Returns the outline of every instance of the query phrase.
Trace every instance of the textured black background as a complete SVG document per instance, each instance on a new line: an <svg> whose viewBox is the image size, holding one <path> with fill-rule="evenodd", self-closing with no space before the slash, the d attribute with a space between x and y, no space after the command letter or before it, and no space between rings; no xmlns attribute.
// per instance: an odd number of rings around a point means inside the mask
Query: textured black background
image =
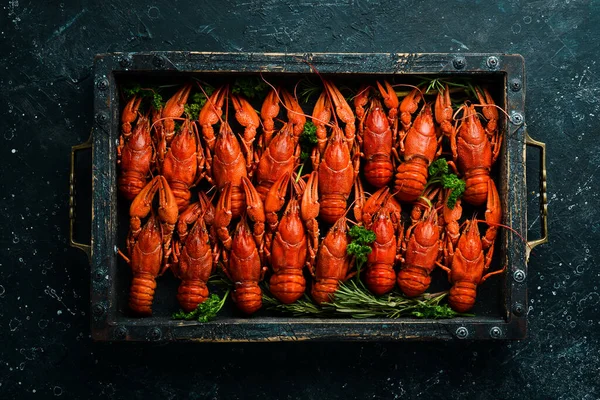
<svg viewBox="0 0 600 400"><path fill-rule="evenodd" d="M597 143L600 87L599 74L600 1L477 1L447 2L306 0L301 2L250 0L238 4L187 2L80 1L44 2L5 0L0 14L0 117L2 132L0 198L0 397L5 398L170 398L479 398L483 399L522 398L599 398L599 270L595 263L600 226L595 175L600 167L600 147ZM381 52L496 52L519 53L525 57L527 74L527 123L531 136L548 144L550 244L537 249L529 262L529 339L512 343L403 343L371 344L300 343L167 345L93 344L89 336L89 268L85 255L67 247L69 147L86 139L92 124L92 64L95 53L148 50ZM530 188L532 205L537 201L535 183Z"/></svg>

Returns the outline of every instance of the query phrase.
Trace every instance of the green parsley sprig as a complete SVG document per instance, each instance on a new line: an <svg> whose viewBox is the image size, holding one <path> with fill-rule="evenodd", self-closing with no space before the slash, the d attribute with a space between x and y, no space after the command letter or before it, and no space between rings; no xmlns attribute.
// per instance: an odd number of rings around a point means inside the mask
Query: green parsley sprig
<svg viewBox="0 0 600 400"><path fill-rule="evenodd" d="M354 256L357 269L357 274L358 280L362 268L367 261L367 257L372 251L371 244L376 240L376 236L374 232L358 225L355 225L349 230L349 234L352 240L347 247L347 254Z"/></svg>
<svg viewBox="0 0 600 400"><path fill-rule="evenodd" d="M299 139L299 143L301 147L301 153L300 160L303 162L310 158L311 153L313 148L318 142L316 132L316 127L313 122L307 121L304 126L303 132L301 134Z"/></svg>
<svg viewBox="0 0 600 400"><path fill-rule="evenodd" d="M201 110L204 106L208 99L207 96L210 96L214 91L214 87L207 85L203 85L204 92L198 92L192 95L188 102L184 107L184 112L189 118L193 120L197 119Z"/></svg>
<svg viewBox="0 0 600 400"><path fill-rule="evenodd" d="M447 206L452 210L455 206L457 201L463 194L466 188L466 184L464 180L459 179L457 175L449 172L449 167L446 160L441 157L429 166L429 175L430 177L426 185L426 188L434 184L440 184L443 188L451 190L447 200Z"/></svg>
<svg viewBox="0 0 600 400"><path fill-rule="evenodd" d="M164 106L165 102L160 94L157 89L153 88L142 88L139 83L137 83L130 86L124 86L122 90L126 98L130 98L135 95L139 95L143 98L147 98L151 99L152 107L158 110Z"/></svg>
<svg viewBox="0 0 600 400"><path fill-rule="evenodd" d="M261 98L261 99L265 97L266 93L270 88L266 82L255 76L249 77L241 77L235 80L231 90L232 94L242 94L247 97L253 99L256 97Z"/></svg>
<svg viewBox="0 0 600 400"><path fill-rule="evenodd" d="M211 294L208 299L198 305L196 309L188 313L180 310L180 311L172 315L172 319L195 320L202 322L207 322L214 319L223 306L230 292L229 288L221 298L216 294Z"/></svg>

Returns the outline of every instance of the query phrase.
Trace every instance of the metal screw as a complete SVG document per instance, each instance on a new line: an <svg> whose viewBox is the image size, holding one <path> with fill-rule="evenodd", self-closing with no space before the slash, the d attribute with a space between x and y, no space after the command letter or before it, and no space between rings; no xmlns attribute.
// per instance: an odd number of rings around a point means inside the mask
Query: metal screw
<svg viewBox="0 0 600 400"><path fill-rule="evenodd" d="M513 78L510 82L510 88L513 92L517 92L521 90L522 86L522 85L521 81L517 78Z"/></svg>
<svg viewBox="0 0 600 400"><path fill-rule="evenodd" d="M521 125L523 122L523 115L517 112L513 112L511 116L511 122L517 125Z"/></svg>
<svg viewBox="0 0 600 400"><path fill-rule="evenodd" d="M492 327L490 330L490 335L493 339L497 339L501 337L502 335L502 330L498 327Z"/></svg>
<svg viewBox="0 0 600 400"><path fill-rule="evenodd" d="M132 64L132 60L130 56L123 56L119 61L120 65L124 68L127 68L131 67Z"/></svg>
<svg viewBox="0 0 600 400"><path fill-rule="evenodd" d="M463 69L466 65L466 60L464 57L460 56L454 58L453 63L454 68L457 69Z"/></svg>
<svg viewBox="0 0 600 400"><path fill-rule="evenodd" d="M468 335L469 333L467 328L465 327L459 327L456 331L455 333L458 338L461 339L465 339Z"/></svg>
<svg viewBox="0 0 600 400"><path fill-rule="evenodd" d="M97 269L94 274L94 279L97 281L101 281L106 276L106 272L105 270L100 268L101 269Z"/></svg>
<svg viewBox="0 0 600 400"><path fill-rule="evenodd" d="M512 310L514 314L518 316L522 316L523 315L525 311L525 307L520 303L515 303Z"/></svg>
<svg viewBox="0 0 600 400"><path fill-rule="evenodd" d="M109 87L109 83L107 79L105 78L103 78L98 81L96 85L99 90L105 90Z"/></svg>
<svg viewBox="0 0 600 400"><path fill-rule="evenodd" d="M498 58L494 56L490 56L487 60L487 64L488 68L492 69L496 69L498 66L499 62Z"/></svg>
<svg viewBox="0 0 600 400"><path fill-rule="evenodd" d="M160 340L162 336L162 332L160 328L156 327L155 327L151 329L150 329L148 335L151 340Z"/></svg>
<svg viewBox="0 0 600 400"><path fill-rule="evenodd" d="M519 283L521 283L525 281L526 275L524 271L522 270L516 270L513 275L514 280Z"/></svg>
<svg viewBox="0 0 600 400"><path fill-rule="evenodd" d="M160 68L164 67L165 63L164 57L160 56L155 56L153 60L153 65L158 68Z"/></svg>
<svg viewBox="0 0 600 400"><path fill-rule="evenodd" d="M105 112L100 112L96 114L96 120L99 124L103 125L107 123L109 119L109 117L107 113Z"/></svg>
<svg viewBox="0 0 600 400"><path fill-rule="evenodd" d="M117 326L114 331L114 337L117 339L121 340L126 338L127 334L127 330L125 327L121 326Z"/></svg>
<svg viewBox="0 0 600 400"><path fill-rule="evenodd" d="M92 312L94 316L98 317L102 316L105 312L105 306L102 304L98 303L93 306Z"/></svg>

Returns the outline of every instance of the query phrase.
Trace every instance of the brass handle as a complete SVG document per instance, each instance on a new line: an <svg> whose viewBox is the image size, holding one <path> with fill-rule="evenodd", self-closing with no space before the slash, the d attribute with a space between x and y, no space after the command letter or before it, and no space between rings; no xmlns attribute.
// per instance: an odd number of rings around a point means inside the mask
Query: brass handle
<svg viewBox="0 0 600 400"><path fill-rule="evenodd" d="M71 153L70 187L69 208L70 232L69 230L70 246L77 248L85 252L90 260L91 262L91 245L80 243L74 240L73 235L75 217L75 194L76 190L75 173L75 155L78 151L91 148L92 146L92 136L90 133L90 136L86 142L78 145L72 146Z"/></svg>
<svg viewBox="0 0 600 400"><path fill-rule="evenodd" d="M526 257L526 261L528 261L532 249L537 246L548 242L548 230L547 215L548 213L547 208L548 204L547 197L547 184L546 161L546 147L545 143L537 141L530 137L528 133L526 133L525 141L526 145L529 145L537 147L541 150L541 186L540 190L542 199L541 204L542 232L542 238L527 242Z"/></svg>

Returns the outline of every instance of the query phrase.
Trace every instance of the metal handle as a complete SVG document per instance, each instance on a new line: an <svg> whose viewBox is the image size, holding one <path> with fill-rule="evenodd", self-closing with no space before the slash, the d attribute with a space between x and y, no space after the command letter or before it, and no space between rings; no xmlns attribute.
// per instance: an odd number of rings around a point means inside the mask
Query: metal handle
<svg viewBox="0 0 600 400"><path fill-rule="evenodd" d="M532 249L537 246L548 242L547 205L548 205L547 198L547 184L546 161L546 147L545 143L537 141L530 137L528 133L526 133L525 141L526 145L529 145L537 147L541 150L541 189L540 189L542 198L541 207L542 229L542 238L527 242L526 259L528 261Z"/></svg>
<svg viewBox="0 0 600 400"><path fill-rule="evenodd" d="M72 146L71 153L70 187L69 208L70 232L69 239L70 237L70 246L77 248L85 252L91 261L91 245L76 242L73 237L73 230L75 219L75 180L75 155L78 151L91 148L92 146L92 136L90 133L90 136L86 142L78 145Z"/></svg>

